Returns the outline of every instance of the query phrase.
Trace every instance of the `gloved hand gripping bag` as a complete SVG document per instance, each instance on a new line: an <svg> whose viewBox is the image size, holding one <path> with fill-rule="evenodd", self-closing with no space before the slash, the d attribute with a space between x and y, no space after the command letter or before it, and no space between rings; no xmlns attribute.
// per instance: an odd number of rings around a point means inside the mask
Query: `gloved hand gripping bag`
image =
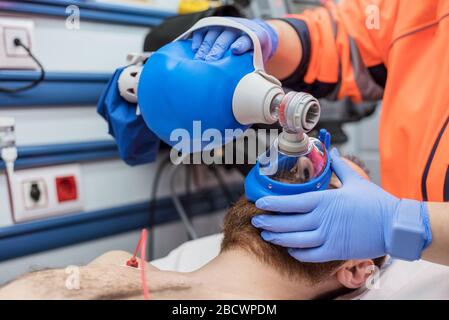
<svg viewBox="0 0 449 320"><path fill-rule="evenodd" d="M225 135L225 129L239 129L246 130L248 126L239 124L232 113L232 103L234 91L241 79L246 75L254 71L252 52L240 56L232 55L229 50L222 60L211 62L194 59L194 53L191 48L191 40L180 40L169 44L155 52L147 61L140 77L138 88L138 101L144 119L149 128L162 140L179 151L186 151L186 142L189 153L212 149L231 141L233 136ZM203 132L208 129L217 129L221 135L220 140L217 136L202 139L198 130L194 130L194 121L201 121L201 131ZM180 134L176 129L183 129L184 135ZM187 141L182 141L187 133L189 135Z"/></svg>
<svg viewBox="0 0 449 320"><path fill-rule="evenodd" d="M136 115L136 105L128 102L121 97L117 85L119 77L124 68L116 69L116 71L109 82L107 88L99 100L97 108L98 113L107 121L109 132L116 140L120 156L128 165L136 165L153 162L156 158L159 147L160 141L154 133L149 130L141 116Z"/></svg>

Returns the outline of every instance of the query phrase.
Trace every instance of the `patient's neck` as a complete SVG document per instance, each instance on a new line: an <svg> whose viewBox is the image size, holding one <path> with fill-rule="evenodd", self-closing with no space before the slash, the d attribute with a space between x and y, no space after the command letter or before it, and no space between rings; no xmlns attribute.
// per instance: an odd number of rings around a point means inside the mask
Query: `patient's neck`
<svg viewBox="0 0 449 320"><path fill-rule="evenodd" d="M339 289L339 284L336 279L331 279L317 285L313 285L304 279L294 279L280 273L272 267L268 266L244 250L229 250L222 253L217 257L202 268L190 274L190 277L201 283L207 284L210 289L237 295L241 298L264 299L312 299L321 296L327 292L333 291Z"/></svg>

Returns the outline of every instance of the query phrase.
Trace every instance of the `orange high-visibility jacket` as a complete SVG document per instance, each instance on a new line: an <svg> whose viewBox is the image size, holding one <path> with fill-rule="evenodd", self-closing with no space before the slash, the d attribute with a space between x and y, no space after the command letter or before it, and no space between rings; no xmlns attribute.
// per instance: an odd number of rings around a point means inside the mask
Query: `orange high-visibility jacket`
<svg viewBox="0 0 449 320"><path fill-rule="evenodd" d="M337 5L329 4L324 8L309 10L301 14L288 16L286 20L297 30L304 51L300 67L285 83L318 95L336 98L349 97L356 102L363 100L375 100L383 97L379 135L382 187L398 197L440 202L449 200L449 0L347 0Z"/></svg>

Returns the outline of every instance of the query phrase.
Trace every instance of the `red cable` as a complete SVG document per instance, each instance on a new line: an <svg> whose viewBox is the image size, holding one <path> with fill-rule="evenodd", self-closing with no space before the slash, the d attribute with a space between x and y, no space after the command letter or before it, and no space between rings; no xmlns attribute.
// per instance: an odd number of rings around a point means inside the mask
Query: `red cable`
<svg viewBox="0 0 449 320"><path fill-rule="evenodd" d="M140 253L142 263L141 272L141 280L144 298L145 300L149 300L150 299L150 295L147 282L146 279L145 269L146 253L147 231L148 230L144 229L142 230L141 239L142 244L141 247L141 255Z"/></svg>
<svg viewBox="0 0 449 320"><path fill-rule="evenodd" d="M143 229L138 243L135 251L133 257L129 259L126 263L126 265L131 267L138 268L139 264L137 259L137 255L140 248L140 256L142 264L141 267L141 281L143 292L144 297L147 301L148 300L150 299L150 295L147 282L146 280L145 271L146 252L147 234L147 230Z"/></svg>
<svg viewBox="0 0 449 320"><path fill-rule="evenodd" d="M138 242L137 246L134 253L133 257L136 257L140 248L142 241L142 233L141 235Z"/></svg>
<svg viewBox="0 0 449 320"><path fill-rule="evenodd" d="M138 268L139 264L136 257L137 257L138 252L142 242L142 234L141 236L135 250L133 257L129 259L126 263L126 265L131 267Z"/></svg>

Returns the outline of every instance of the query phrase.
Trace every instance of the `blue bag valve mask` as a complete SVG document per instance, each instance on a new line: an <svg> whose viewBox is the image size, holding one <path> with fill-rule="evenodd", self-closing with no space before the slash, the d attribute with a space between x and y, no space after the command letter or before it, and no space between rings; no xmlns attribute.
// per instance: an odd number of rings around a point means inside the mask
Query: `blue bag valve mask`
<svg viewBox="0 0 449 320"><path fill-rule="evenodd" d="M120 79L120 94L128 101L138 101L139 107L146 124L159 138L179 151L190 153L213 149L227 143L239 135L231 134L235 130L242 133L252 124L259 123L271 124L278 121L270 108L272 102L277 95L284 94L280 81L264 72L262 51L257 36L248 28L233 20L216 17L212 17L201 20L176 40L153 53L139 71L123 73ZM194 31L211 25L236 28L246 32L254 42L254 52L237 56L228 51L223 58L217 61L207 61L194 59L195 54L192 50L190 36ZM203 136L209 128L219 132L220 139L205 140ZM136 100L131 93L136 93Z"/></svg>
<svg viewBox="0 0 449 320"><path fill-rule="evenodd" d="M192 153L212 149L227 143L237 136L225 134L227 130L233 131L238 129L242 132L254 123L272 124L278 121L283 128L283 132L267 152L259 158L258 162L245 180L246 197L252 202L266 195L293 194L327 188L331 176L330 161L327 152L331 136L325 131L321 131L319 139L309 138L307 134L317 124L320 114L320 107L318 101L308 93L294 92L285 93L277 79L265 73L260 43L253 31L236 21L224 18L212 17L201 20L188 31L173 42L152 53L143 66L137 64L129 67L119 78L120 95L129 102L138 102L145 123L158 137L182 153ZM218 26L236 28L247 34L253 40L254 52L237 56L228 51L223 58L217 61L196 60L192 51L190 36L192 32L207 26ZM220 138L213 140L202 139L208 128L220 132ZM288 170L298 178L287 182L281 175Z"/></svg>

